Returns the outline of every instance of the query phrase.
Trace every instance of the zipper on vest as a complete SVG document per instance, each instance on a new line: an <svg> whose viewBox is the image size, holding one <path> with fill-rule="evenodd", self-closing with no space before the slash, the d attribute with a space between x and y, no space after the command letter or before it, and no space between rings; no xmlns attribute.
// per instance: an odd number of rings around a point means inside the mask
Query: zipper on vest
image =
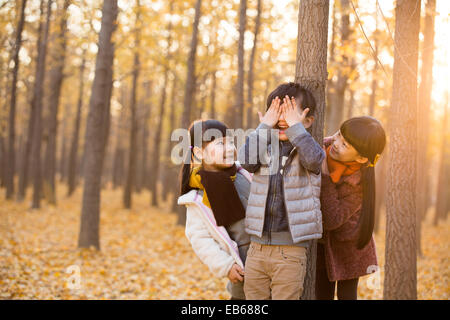
<svg viewBox="0 0 450 320"><path fill-rule="evenodd" d="M284 181L286 168L288 163L290 164L292 161L291 154L292 156L294 149L295 151L295 147L294 147L291 152L290 152L285 164L282 169L282 185L283 183L282 189L283 195L283 199L285 206L285 210L288 222L288 226L291 236L291 237L294 242L289 218L289 214L286 200L285 193L285 185ZM290 162L288 161L291 160Z"/></svg>
<svg viewBox="0 0 450 320"><path fill-rule="evenodd" d="M272 193L271 200L270 217L268 231L268 244L271 245L271 234L272 230L271 229L273 222L273 210L275 197L277 189L275 183L275 187L273 192ZM270 184L270 179L269 182ZM276 176L274 177L276 178Z"/></svg>

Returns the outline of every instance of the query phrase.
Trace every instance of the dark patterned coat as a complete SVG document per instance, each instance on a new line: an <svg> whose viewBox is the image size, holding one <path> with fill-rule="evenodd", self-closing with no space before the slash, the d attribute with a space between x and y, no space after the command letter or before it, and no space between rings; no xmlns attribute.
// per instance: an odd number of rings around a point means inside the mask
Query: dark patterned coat
<svg viewBox="0 0 450 320"><path fill-rule="evenodd" d="M321 207L324 231L322 240L324 245L326 266L329 280L332 281L353 279L359 277L372 273L376 270L377 262L375 243L373 237L367 245L361 250L357 249L358 231L358 223L361 212L362 196L361 171L360 170L348 176L343 176L335 185L332 181L329 175L322 174L321 199ZM326 146L331 143L328 139L323 142Z"/></svg>

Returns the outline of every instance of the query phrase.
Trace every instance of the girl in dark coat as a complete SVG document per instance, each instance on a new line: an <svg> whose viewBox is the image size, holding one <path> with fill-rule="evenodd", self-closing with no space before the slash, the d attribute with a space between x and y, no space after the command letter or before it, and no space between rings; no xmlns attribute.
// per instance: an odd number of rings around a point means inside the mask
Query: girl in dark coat
<svg viewBox="0 0 450 320"><path fill-rule="evenodd" d="M346 120L335 135L324 139L324 147L327 155L322 167L321 206L323 221L323 238L319 240L317 252L316 287L316 299L334 299L335 290L337 285L338 299L357 299L357 289L359 277L369 274L376 270L377 262L375 244L372 236L374 224L375 190L375 178L374 167L385 146L386 138L384 130L379 121L372 117L364 116Z"/></svg>

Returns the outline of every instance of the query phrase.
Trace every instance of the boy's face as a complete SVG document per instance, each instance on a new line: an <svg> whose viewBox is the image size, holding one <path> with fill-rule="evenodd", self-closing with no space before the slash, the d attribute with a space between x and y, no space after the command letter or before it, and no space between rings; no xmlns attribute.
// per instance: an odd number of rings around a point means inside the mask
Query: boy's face
<svg viewBox="0 0 450 320"><path fill-rule="evenodd" d="M289 126L286 121L285 118L284 113L282 112L277 123L274 127L274 128L279 130L279 140L282 141L287 141L288 139L287 135L285 134L285 130L289 128ZM307 117L306 117L302 124L303 124L305 128L309 128L312 124L314 120L314 116L309 116ZM296 107L298 112L300 113L303 109L301 109L300 104L300 100L296 98ZM281 104L281 108L286 108L285 103Z"/></svg>

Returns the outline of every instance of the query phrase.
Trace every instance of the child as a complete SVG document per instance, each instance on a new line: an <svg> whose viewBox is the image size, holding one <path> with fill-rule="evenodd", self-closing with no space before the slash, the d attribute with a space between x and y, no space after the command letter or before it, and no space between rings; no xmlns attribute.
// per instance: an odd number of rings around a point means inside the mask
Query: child
<svg viewBox="0 0 450 320"><path fill-rule="evenodd" d="M367 116L346 119L335 136L323 139L327 155L322 167L321 207L323 219L324 237L318 242L316 270L316 299L334 299L336 283L338 299L357 299L358 278L372 272L377 263L375 245L372 235L374 224L375 190L375 180L374 167L385 146L386 140L385 132L378 120Z"/></svg>
<svg viewBox="0 0 450 320"><path fill-rule="evenodd" d="M196 121L189 127L190 141L190 152L182 168L181 187L181 195L178 200L178 204L187 206L186 226L185 233L195 252L202 262L208 266L211 272L220 277L227 276L231 282L226 285L231 294L231 299L241 300L245 299L243 288L244 272L244 265L248 248L250 241L249 236L245 231L244 220L250 186L250 174L235 164L236 149L232 137L226 137L226 125L216 120L205 120L203 121ZM215 137L208 138L208 133L216 133ZM198 165L191 166L192 161Z"/></svg>
<svg viewBox="0 0 450 320"><path fill-rule="evenodd" d="M246 213L246 232L251 235L251 242L246 261L244 291L247 299L299 299L303 291L303 283L306 270L306 249L311 239L319 239L322 235L322 226L319 195L320 191L320 168L325 155L323 150L306 129L312 126L316 104L312 93L295 83L286 83L277 87L267 98L267 113L260 117L261 124L246 138L245 144L239 151L238 160L247 171L254 173ZM279 152L275 151L279 146Z"/></svg>

